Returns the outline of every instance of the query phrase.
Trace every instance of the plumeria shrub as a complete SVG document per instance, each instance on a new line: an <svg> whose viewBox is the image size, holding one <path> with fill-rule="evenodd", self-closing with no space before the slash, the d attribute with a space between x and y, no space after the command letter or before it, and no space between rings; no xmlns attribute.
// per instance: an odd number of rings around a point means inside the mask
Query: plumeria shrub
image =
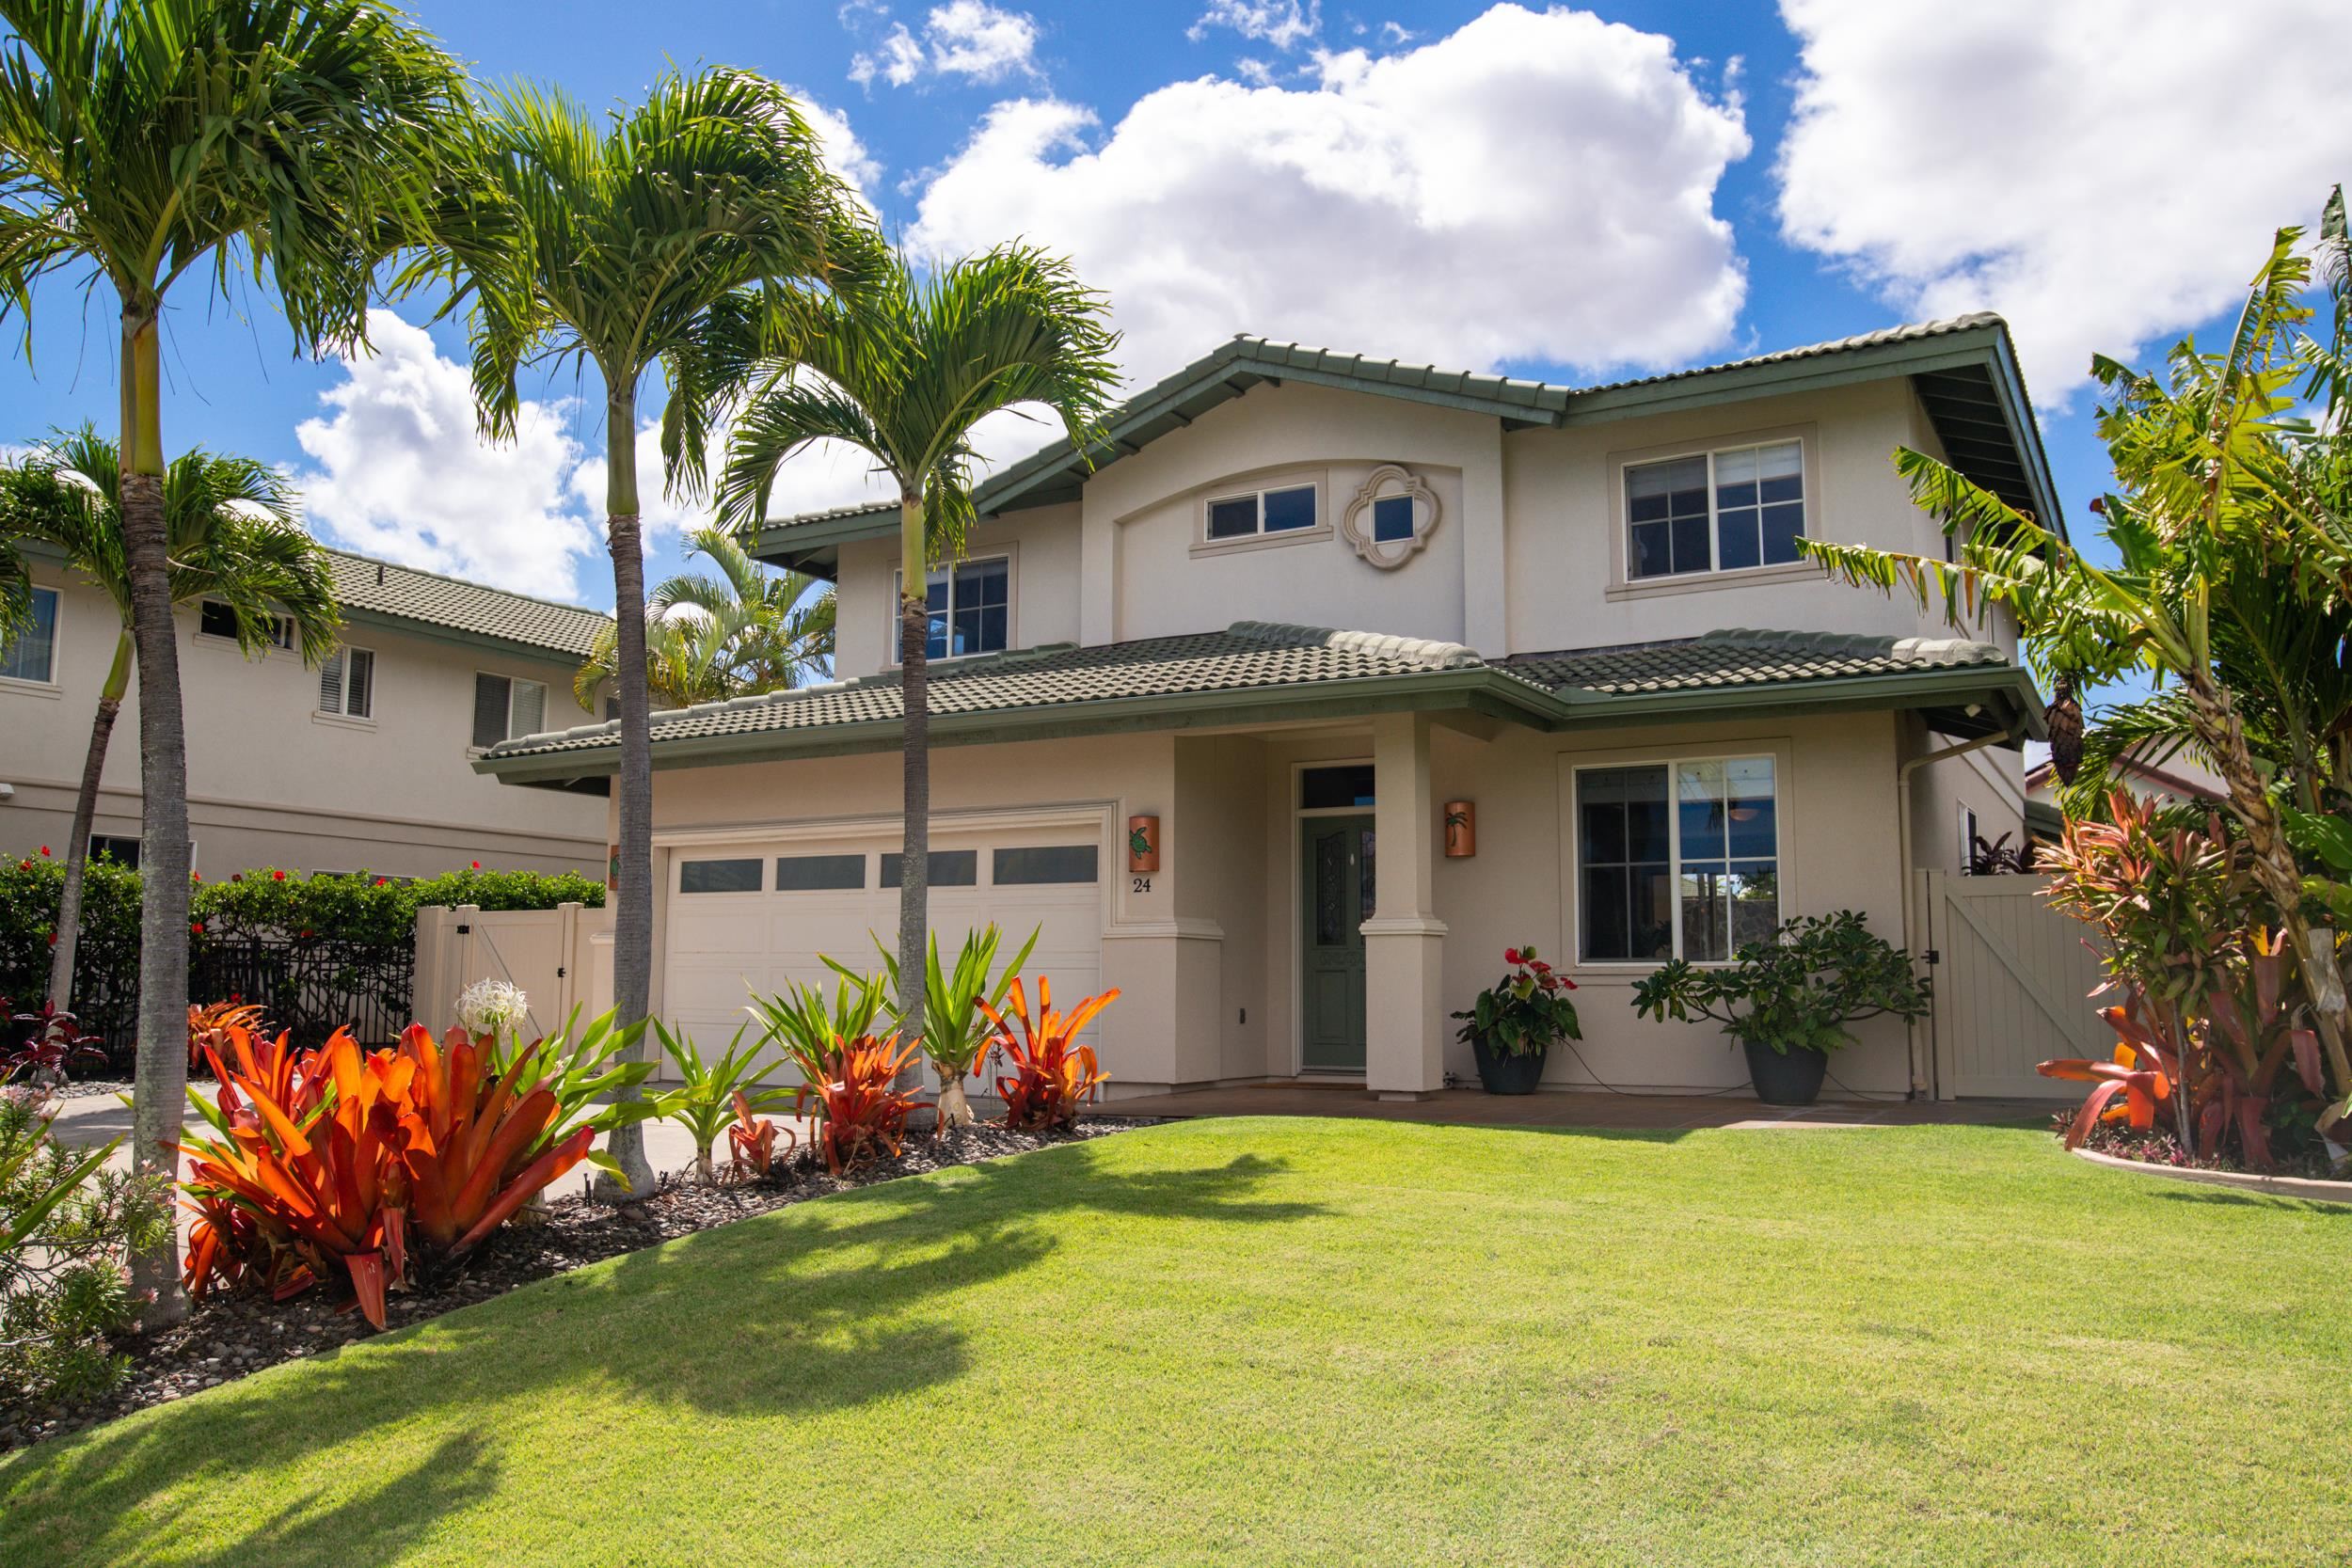
<svg viewBox="0 0 2352 1568"><path fill-rule="evenodd" d="M1635 988L1633 1005L1639 1013L1659 1020L1711 1019L1736 1040L1786 1054L1791 1048L1832 1052L1852 1042L1849 1024L1881 1015L1916 1020L1930 1008L1929 982L1914 974L1910 956L1871 932L1858 912L1848 910L1826 916L1800 916L1786 922L1772 940L1744 945L1728 967L1701 967L1682 958L1671 961L1642 979Z"/></svg>

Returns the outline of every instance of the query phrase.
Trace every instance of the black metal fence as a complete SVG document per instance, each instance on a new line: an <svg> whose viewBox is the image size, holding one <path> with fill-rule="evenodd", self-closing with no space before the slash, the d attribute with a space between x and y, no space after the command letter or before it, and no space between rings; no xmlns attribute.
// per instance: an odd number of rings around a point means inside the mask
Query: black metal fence
<svg viewBox="0 0 2352 1568"><path fill-rule="evenodd" d="M347 1027L363 1045L384 1045L395 1040L411 1017L416 954L412 943L381 944L326 938L230 936L191 939L189 997L199 1005L233 999L261 1006L272 1029L291 1029L297 1044L315 1046L339 1027ZM128 1077L135 1051L139 957L134 945L118 950L83 948L76 955L75 1011L82 1027L100 1037L115 1069ZM45 976L25 976L24 993L38 995Z"/></svg>

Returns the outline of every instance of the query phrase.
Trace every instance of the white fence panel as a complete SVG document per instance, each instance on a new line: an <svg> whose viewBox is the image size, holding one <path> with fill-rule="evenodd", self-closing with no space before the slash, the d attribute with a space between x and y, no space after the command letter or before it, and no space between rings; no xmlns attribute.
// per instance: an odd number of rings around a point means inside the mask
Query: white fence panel
<svg viewBox="0 0 2352 1568"><path fill-rule="evenodd" d="M2035 1064L2055 1056L2107 1056L2115 1040L2090 995L2103 981L2099 956L2085 941L2090 928L2048 907L2045 879L2029 876L1963 877L1923 870L1929 947L1935 952L1933 1024L1938 1092L1944 1097L2079 1099L2082 1085L2042 1078Z"/></svg>

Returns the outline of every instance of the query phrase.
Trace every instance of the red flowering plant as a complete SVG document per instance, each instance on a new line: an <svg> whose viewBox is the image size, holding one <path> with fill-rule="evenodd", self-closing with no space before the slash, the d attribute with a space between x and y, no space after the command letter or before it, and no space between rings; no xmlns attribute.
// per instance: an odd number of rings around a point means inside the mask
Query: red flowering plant
<svg viewBox="0 0 2352 1568"><path fill-rule="evenodd" d="M1489 1051L1501 1055L1520 1056L1544 1053L1557 1040L1581 1038L1576 1006L1566 993L1577 989L1574 982L1560 975L1529 946L1506 947L1503 958L1512 970L1500 981L1478 994L1470 1010L1453 1013L1454 1019L1466 1021L1456 1038L1471 1044L1483 1039Z"/></svg>

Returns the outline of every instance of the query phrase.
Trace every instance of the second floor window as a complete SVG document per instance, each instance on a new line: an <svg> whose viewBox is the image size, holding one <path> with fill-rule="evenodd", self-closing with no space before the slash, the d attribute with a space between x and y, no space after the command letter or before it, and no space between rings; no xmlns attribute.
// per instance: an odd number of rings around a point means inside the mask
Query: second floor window
<svg viewBox="0 0 2352 1568"><path fill-rule="evenodd" d="M31 614L29 624L19 636L0 649L0 678L46 685L56 682L56 650L60 593L55 588L36 587L31 590Z"/></svg>
<svg viewBox="0 0 2352 1568"><path fill-rule="evenodd" d="M471 744L485 750L511 738L542 732L546 727L547 689L545 683L482 673L477 673Z"/></svg>
<svg viewBox="0 0 2352 1568"><path fill-rule="evenodd" d="M1800 560L1796 542L1805 534L1802 443L1792 441L1732 448L1625 467L1628 536L1627 577L1631 579L1788 563Z"/></svg>
<svg viewBox="0 0 2352 1568"><path fill-rule="evenodd" d="M235 610L225 602L208 599L200 602L199 628L199 635L234 641L238 636L238 619ZM291 650L294 641L291 616L272 615L267 632L267 641L271 646L283 650Z"/></svg>
<svg viewBox="0 0 2352 1568"><path fill-rule="evenodd" d="M927 602L929 620L926 657L935 659L1002 651L1009 645L1009 557L999 556L967 561L932 571L928 578ZM895 614L887 645L894 663L900 648Z"/></svg>
<svg viewBox="0 0 2352 1568"><path fill-rule="evenodd" d="M1318 498L1315 484L1301 484L1263 490L1234 496L1213 497L1206 503L1205 539L1213 542L1287 532L1314 528L1318 521Z"/></svg>
<svg viewBox="0 0 2352 1568"><path fill-rule="evenodd" d="M320 713L357 719L373 718L373 652L364 649L345 647L338 649L320 665Z"/></svg>

